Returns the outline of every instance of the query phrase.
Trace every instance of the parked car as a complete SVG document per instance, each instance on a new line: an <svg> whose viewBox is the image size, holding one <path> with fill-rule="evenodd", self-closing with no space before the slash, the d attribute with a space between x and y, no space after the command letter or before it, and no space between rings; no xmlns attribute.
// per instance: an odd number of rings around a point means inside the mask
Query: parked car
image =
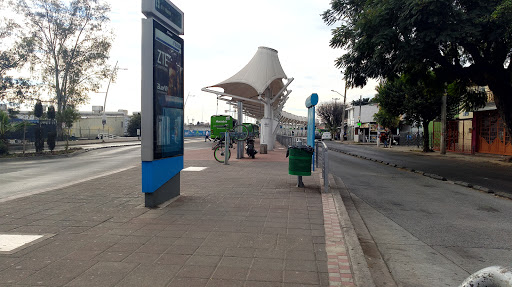
<svg viewBox="0 0 512 287"><path fill-rule="evenodd" d="M332 138L331 133L329 132L325 132L322 134L322 138L320 139L325 140L331 140Z"/></svg>

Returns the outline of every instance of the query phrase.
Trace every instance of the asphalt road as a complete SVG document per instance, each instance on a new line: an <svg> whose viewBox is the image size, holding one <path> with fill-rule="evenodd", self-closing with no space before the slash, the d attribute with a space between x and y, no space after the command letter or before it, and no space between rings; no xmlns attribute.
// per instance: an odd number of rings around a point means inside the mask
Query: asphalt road
<svg viewBox="0 0 512 287"><path fill-rule="evenodd" d="M70 157L61 157L38 159L24 159L8 160L0 162L0 202L7 201L11 199L22 197L72 185L77 183L86 181L110 174L129 169L141 163L140 152L140 145L135 142L119 143L107 143L80 145L75 146L90 151ZM184 147L185 151L189 150L206 148L212 146L204 142L204 138L186 138ZM120 145L117 147L104 148L113 145Z"/></svg>
<svg viewBox="0 0 512 287"><path fill-rule="evenodd" d="M392 149L377 148L373 146L343 144L328 142L327 145L348 152L369 157L375 159L393 163L425 172L436 174L444 177L451 181L462 181L488 188L495 191L499 191L512 194L512 165L499 165L494 162L458 159L451 157L434 156L426 155L421 152L399 152Z"/></svg>
<svg viewBox="0 0 512 287"><path fill-rule="evenodd" d="M13 160L3 161L0 165L0 202L9 200L15 198L26 196L72 185L77 183L95 179L96 178L128 169L140 164L140 146L127 146L123 147L108 148L93 150L70 157L59 157L44 159L18 160Z"/></svg>
<svg viewBox="0 0 512 287"><path fill-rule="evenodd" d="M512 258L512 201L483 193L448 182L440 181L381 164L330 151L330 171L342 180L348 191L349 200L354 203L356 209L349 213L353 222L356 215L361 215L362 224L354 224L365 253L372 251L364 247L374 242L385 264L380 265L388 269L398 286L458 286L466 277L482 268L494 265L510 266ZM393 286L380 282L376 280L377 286ZM364 236L364 228L369 232L370 236ZM367 253L367 258L373 256ZM380 270L373 270L374 274Z"/></svg>

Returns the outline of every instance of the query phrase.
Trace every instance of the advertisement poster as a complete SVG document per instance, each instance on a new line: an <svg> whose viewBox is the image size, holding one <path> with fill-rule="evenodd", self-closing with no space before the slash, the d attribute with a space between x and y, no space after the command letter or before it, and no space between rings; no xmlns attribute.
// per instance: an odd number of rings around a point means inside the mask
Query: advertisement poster
<svg viewBox="0 0 512 287"><path fill-rule="evenodd" d="M154 81L153 85L154 97L154 159L160 159L183 155L183 140L184 132L183 128L184 118L184 88L183 84L184 76L183 61L184 63L183 48L183 40L155 21L154 24L154 35L153 44L154 54L153 65Z"/></svg>

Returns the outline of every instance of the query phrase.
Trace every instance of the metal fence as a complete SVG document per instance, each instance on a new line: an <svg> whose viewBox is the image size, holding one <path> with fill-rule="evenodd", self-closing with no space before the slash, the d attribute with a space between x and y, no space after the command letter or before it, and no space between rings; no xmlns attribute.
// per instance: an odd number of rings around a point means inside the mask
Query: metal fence
<svg viewBox="0 0 512 287"><path fill-rule="evenodd" d="M282 145L286 147L292 146L296 146L297 145L297 141L300 140L302 144L305 144L306 142L306 138L304 137L291 136L281 135L276 135L276 140Z"/></svg>
<svg viewBox="0 0 512 287"><path fill-rule="evenodd" d="M318 141L317 143L316 141L315 157L316 167L320 167L322 170L322 176L324 188L324 192L329 192L329 165L328 148L326 144L322 141Z"/></svg>
<svg viewBox="0 0 512 287"><path fill-rule="evenodd" d="M398 144L402 146L416 146L418 147L423 146L423 135L420 133L400 133L398 140ZM396 142L396 136L393 136L393 138Z"/></svg>

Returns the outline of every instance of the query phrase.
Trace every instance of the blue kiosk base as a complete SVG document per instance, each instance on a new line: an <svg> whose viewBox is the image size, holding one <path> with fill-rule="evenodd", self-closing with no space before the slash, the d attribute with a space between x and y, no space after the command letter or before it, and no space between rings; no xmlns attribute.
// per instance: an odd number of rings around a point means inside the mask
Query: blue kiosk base
<svg viewBox="0 0 512 287"><path fill-rule="evenodd" d="M145 193L145 207L152 208L156 208L161 204L180 195L180 172L152 193Z"/></svg>

